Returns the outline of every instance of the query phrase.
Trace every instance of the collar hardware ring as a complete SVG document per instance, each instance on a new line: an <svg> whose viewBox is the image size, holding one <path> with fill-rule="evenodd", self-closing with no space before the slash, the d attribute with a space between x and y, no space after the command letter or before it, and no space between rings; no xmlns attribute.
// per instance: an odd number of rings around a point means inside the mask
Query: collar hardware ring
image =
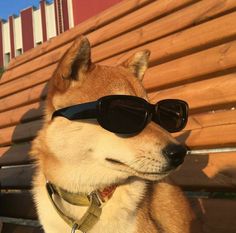
<svg viewBox="0 0 236 233"><path fill-rule="evenodd" d="M71 233L76 233L77 227L78 229L78 225L79 224L75 223L74 224L72 227ZM83 233L85 233L84 231Z"/></svg>

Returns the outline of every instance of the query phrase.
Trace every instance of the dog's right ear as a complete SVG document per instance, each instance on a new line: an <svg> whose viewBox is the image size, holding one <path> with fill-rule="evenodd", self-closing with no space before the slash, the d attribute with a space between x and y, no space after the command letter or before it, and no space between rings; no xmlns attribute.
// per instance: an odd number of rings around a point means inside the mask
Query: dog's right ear
<svg viewBox="0 0 236 233"><path fill-rule="evenodd" d="M78 80L82 79L84 75L89 68L91 63L91 53L90 44L87 38L82 36L77 39L74 42L62 58L58 65L58 67L55 72L54 75L54 86L61 91L63 91L67 89L72 81L74 80Z"/></svg>

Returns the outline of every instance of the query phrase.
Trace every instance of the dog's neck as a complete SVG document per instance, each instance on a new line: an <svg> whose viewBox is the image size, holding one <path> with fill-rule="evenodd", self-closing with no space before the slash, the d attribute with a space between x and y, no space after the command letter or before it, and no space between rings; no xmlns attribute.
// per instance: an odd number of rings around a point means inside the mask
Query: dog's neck
<svg viewBox="0 0 236 233"><path fill-rule="evenodd" d="M137 208L143 197L145 193L146 188L146 184L141 180L132 180L127 184L119 185L114 193L110 199L106 203L103 207L100 219L93 227L89 232L93 233L94 232L98 233L103 232L122 232L133 233L135 230L137 214ZM77 221L86 213L88 206L76 206L71 204L64 200L59 197L55 197L55 201L56 201L60 209L68 216L73 219ZM68 224L64 222L65 226L66 224L68 229ZM106 229L109 227L111 229Z"/></svg>
<svg viewBox="0 0 236 233"><path fill-rule="evenodd" d="M73 229L73 233L76 230L81 230L82 232L86 232L93 228L95 224L99 221L102 211L103 206L107 203L112 196L117 186L110 186L105 188L101 190L96 190L92 192L87 194L78 192L74 193L63 189L48 181L47 180L46 186L49 198L54 208L57 212L60 217ZM66 215L63 210L60 209L55 200L55 196L73 205L78 206L88 206L87 210L83 216L79 221L70 217Z"/></svg>

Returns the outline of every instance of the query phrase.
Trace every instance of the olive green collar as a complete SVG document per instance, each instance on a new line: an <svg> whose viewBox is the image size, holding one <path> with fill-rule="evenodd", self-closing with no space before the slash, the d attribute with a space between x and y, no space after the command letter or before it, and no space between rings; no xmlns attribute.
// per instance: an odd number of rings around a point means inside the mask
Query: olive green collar
<svg viewBox="0 0 236 233"><path fill-rule="evenodd" d="M89 231L98 221L102 212L102 208L105 203L109 200L115 190L116 186L108 187L101 191L94 191L89 194L79 193L75 193L69 192L47 181L46 186L47 191L49 198L55 209L59 215L72 229L71 233L73 233L77 230L84 232ZM55 202L55 199L53 198L55 195L60 197L60 198L73 205L80 206L88 206L88 208L84 215L83 215L79 221L77 221L66 215L62 211Z"/></svg>

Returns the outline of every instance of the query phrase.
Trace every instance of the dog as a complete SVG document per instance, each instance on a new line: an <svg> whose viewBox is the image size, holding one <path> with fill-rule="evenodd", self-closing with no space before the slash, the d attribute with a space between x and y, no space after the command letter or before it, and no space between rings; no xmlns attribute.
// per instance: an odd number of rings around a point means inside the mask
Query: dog
<svg viewBox="0 0 236 233"><path fill-rule="evenodd" d="M86 103L92 103L105 96L134 96L148 102L147 94L142 84L142 79L147 68L150 52L146 50L138 52L121 64L115 67L103 66L91 62L91 49L87 37L79 36L60 61L49 84L45 112L44 125L33 142L31 154L36 159L36 171L33 181L33 192L39 218L45 233L72 232L111 233L189 233L194 216L185 197L179 188L165 180L166 176L183 162L186 151L170 134L159 125L152 121L145 125L140 131L133 134L114 133L101 126L96 119L87 119L71 120L69 116L65 117L70 106L82 106L86 109ZM166 148L169 148L169 153L164 153Z"/></svg>

